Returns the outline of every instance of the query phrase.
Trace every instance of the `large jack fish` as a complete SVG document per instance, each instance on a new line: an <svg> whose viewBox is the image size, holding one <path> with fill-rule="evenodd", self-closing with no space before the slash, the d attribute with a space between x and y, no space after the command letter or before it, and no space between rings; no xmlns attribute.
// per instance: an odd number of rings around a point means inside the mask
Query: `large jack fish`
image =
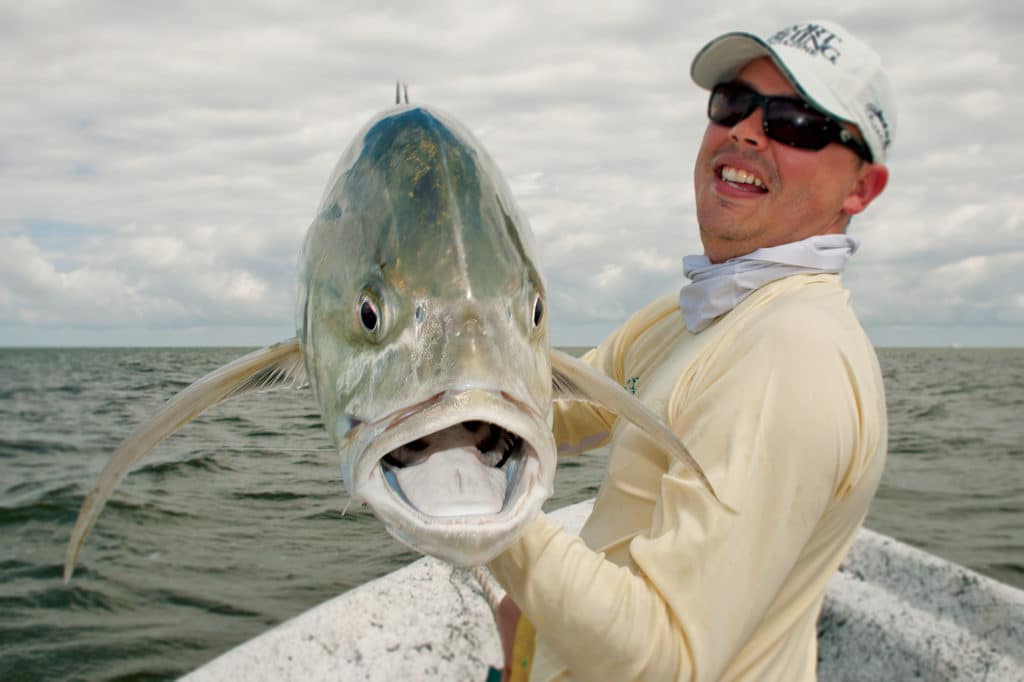
<svg viewBox="0 0 1024 682"><path fill-rule="evenodd" d="M572 357L550 348L545 285L536 260L532 234L495 164L466 128L439 112L415 106L398 106L377 116L365 126L335 168L306 238L299 265L296 338L256 351L210 373L178 394L115 451L82 506L68 547L64 575L69 580L82 545L112 491L130 468L160 441L211 406L250 391L309 384L319 404L323 422L340 456L343 480L352 497L365 501L394 537L415 550L463 566L481 565L510 545L552 492L557 453L550 425L553 398L594 401L640 426L668 451L689 464L713 496L710 483L679 441L653 413L611 380Z"/></svg>

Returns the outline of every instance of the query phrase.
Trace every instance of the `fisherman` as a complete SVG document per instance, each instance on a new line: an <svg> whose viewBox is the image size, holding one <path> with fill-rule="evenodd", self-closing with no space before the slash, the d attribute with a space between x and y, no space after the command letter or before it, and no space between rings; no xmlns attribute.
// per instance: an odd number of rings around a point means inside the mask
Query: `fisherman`
<svg viewBox="0 0 1024 682"><path fill-rule="evenodd" d="M894 134L895 114L878 54L840 25L819 21L791 25L767 37L731 32L710 41L691 62L691 77L710 93L707 124L694 169L697 218L704 254L683 259L688 284L678 294L654 300L585 357L655 410L681 438L727 505L716 503L687 468L655 449L639 429L585 403L556 404L554 428L562 455L609 445L608 470L581 538L570 536L540 513L514 545L489 564L509 595L499 612L508 676L517 679L532 666L531 679L642 680L814 680L816 675L816 623L828 581L840 565L866 515L884 468L887 428L882 378L874 349L854 315L838 275L859 244L846 230L852 216L866 209L887 185L886 155Z"/></svg>

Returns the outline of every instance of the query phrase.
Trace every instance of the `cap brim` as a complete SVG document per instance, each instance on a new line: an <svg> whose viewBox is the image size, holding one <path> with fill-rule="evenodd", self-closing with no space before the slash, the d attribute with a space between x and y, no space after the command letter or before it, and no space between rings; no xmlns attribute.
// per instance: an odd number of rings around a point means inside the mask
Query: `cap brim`
<svg viewBox="0 0 1024 682"><path fill-rule="evenodd" d="M722 35L705 45L695 57L691 65L691 76L695 83L705 89L710 90L717 84L734 79L743 66L756 58L768 56L778 63L777 57L767 44L755 35L742 32L735 32Z"/></svg>

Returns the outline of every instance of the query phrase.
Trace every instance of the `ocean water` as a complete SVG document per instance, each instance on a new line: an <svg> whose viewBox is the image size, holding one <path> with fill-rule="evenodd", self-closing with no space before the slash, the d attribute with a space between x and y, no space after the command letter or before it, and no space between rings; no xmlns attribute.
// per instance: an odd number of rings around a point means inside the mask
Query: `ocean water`
<svg viewBox="0 0 1024 682"><path fill-rule="evenodd" d="M81 502L114 447L158 406L197 377L242 354L242 349L0 349L0 680L158 680L175 678L240 642L332 596L406 564L417 556L390 538L368 510L348 501L333 452L308 389L246 396L217 407L165 442L125 479L105 509L84 550L74 579L67 587L60 580L65 547ZM890 452L887 469L867 526L1024 589L1024 349L880 349L890 411ZM595 495L606 458L599 452L561 462L550 509Z"/></svg>

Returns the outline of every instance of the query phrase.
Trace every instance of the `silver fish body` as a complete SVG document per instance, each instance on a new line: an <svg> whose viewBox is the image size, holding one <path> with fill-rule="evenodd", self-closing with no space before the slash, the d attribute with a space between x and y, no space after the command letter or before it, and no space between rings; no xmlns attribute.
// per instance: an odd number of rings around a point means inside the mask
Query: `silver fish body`
<svg viewBox="0 0 1024 682"><path fill-rule="evenodd" d="M415 549L463 565L478 565L504 549L552 491L556 454L549 424L552 385L544 282L537 264L532 234L497 167L469 131L442 113L421 107L400 107L382 114L367 125L338 164L307 236L300 262L298 337L325 425L340 453L343 479L352 495L367 502L393 535ZM432 441L446 436L453 443L413 463L416 452L390 454L410 446L430 449ZM455 482L437 491L436 477L428 469ZM500 471L504 485L494 486L494 467ZM487 461L489 451L500 455L495 462ZM475 457L458 457L468 449Z"/></svg>

